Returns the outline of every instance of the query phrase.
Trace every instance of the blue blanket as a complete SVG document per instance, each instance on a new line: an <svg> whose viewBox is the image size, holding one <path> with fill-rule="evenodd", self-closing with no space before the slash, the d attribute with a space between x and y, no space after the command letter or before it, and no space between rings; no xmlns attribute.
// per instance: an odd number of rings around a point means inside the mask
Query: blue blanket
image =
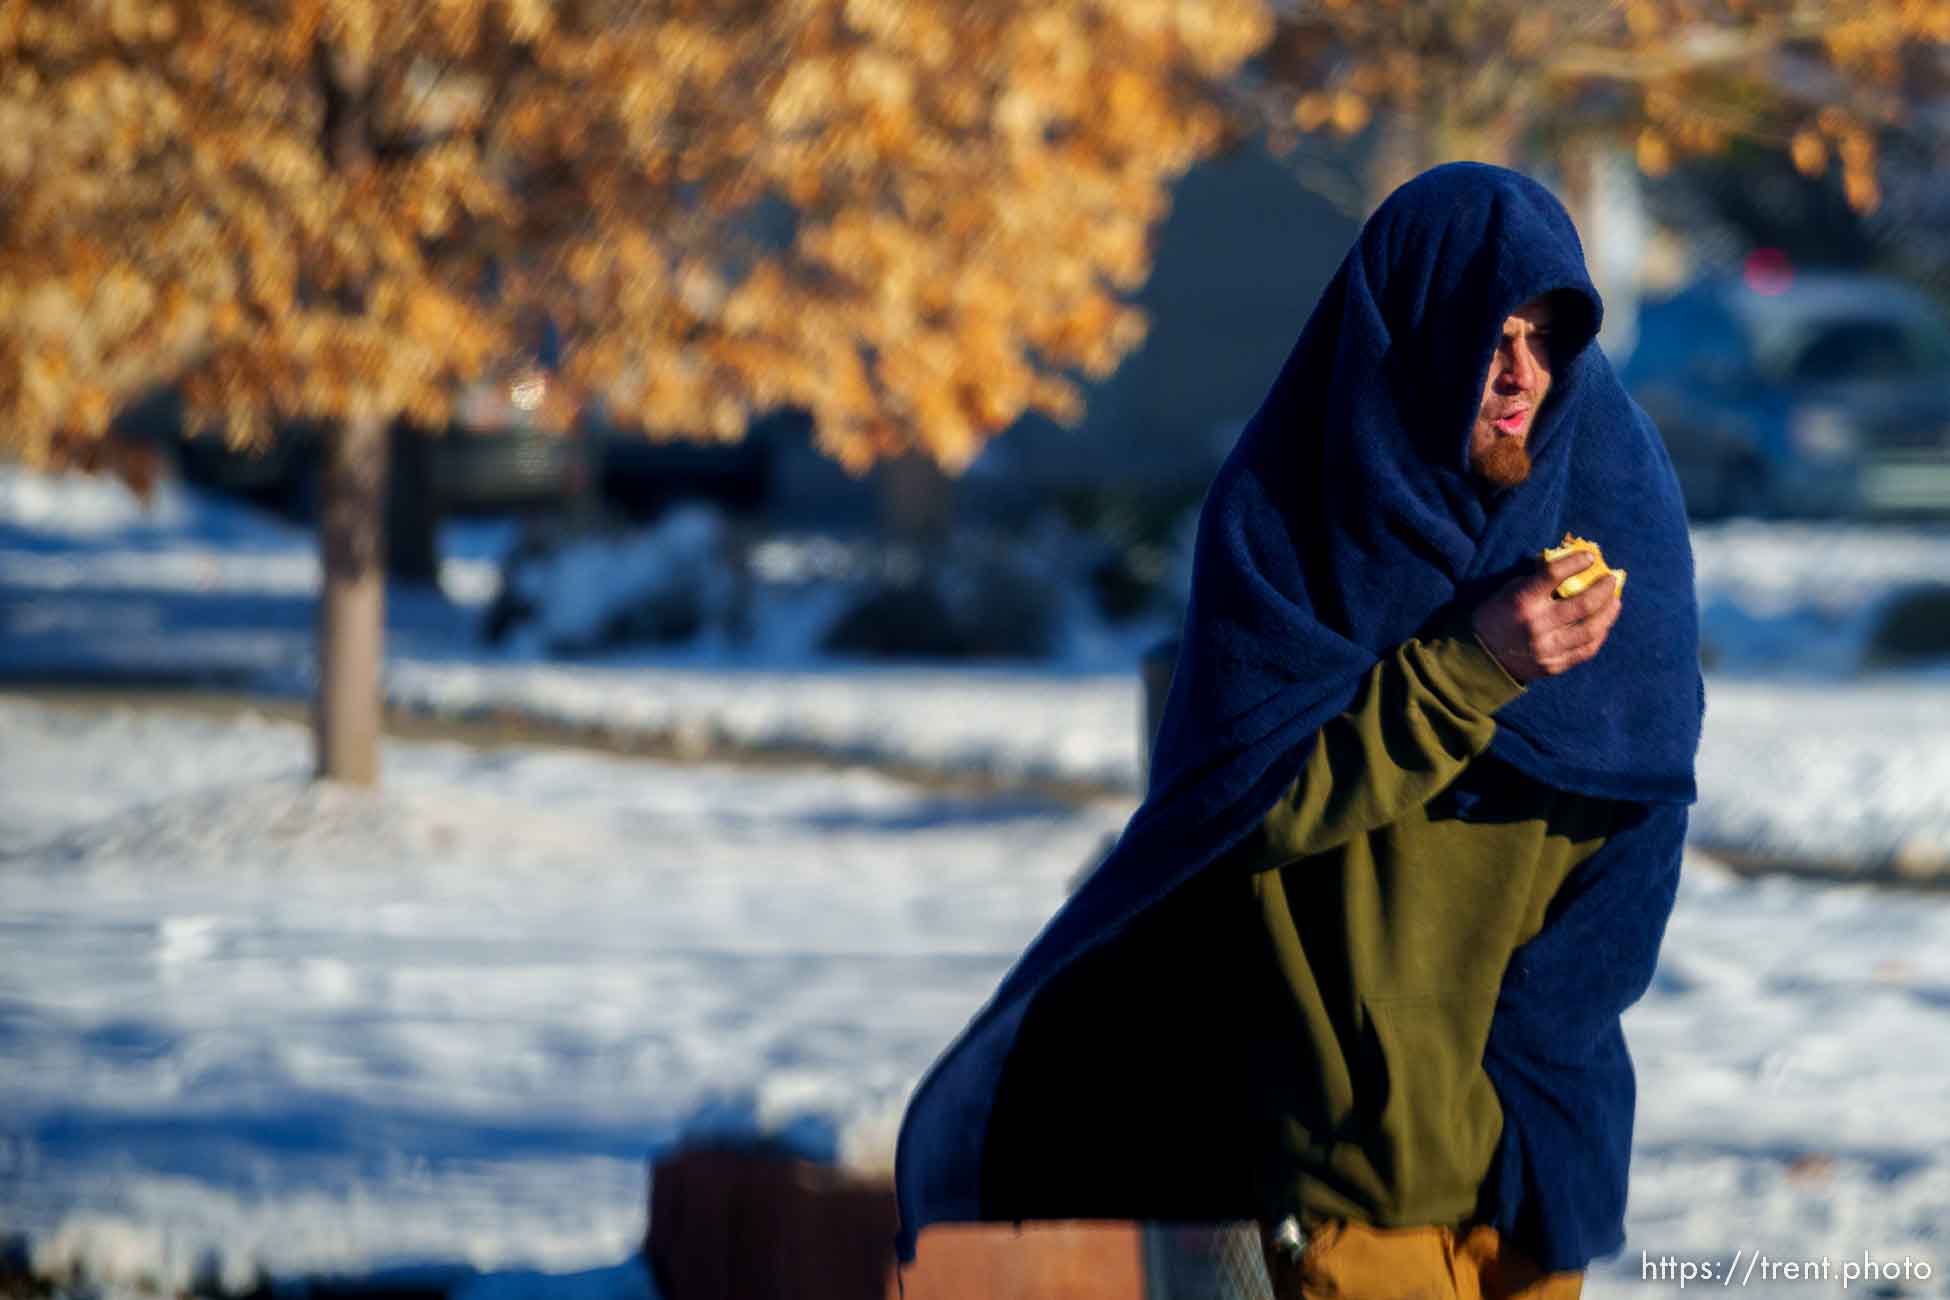
<svg viewBox="0 0 1950 1300"><path fill-rule="evenodd" d="M1027 1010L1055 973L1086 956L1239 843L1296 774L1320 725L1348 707L1373 664L1405 640L1473 607L1568 531L1594 539L1631 578L1620 621L1593 663L1538 683L1500 712L1493 752L1533 778L1569 791L1634 803L1634 821L1568 881L1540 935L1512 956L1485 1063L1505 1108L1505 1130L1483 1211L1551 1269L1574 1268L1620 1246L1634 1085L1617 1018L1646 988L1673 896L1704 702L1691 555L1678 485L1656 430L1623 390L1594 340L1603 311L1568 215L1543 187L1509 170L1452 163L1406 183L1374 213L1318 303L1272 389L1216 478L1200 515L1183 649L1167 702L1145 799L1107 859L1068 900L918 1087L901 1128L896 1169L903 1259L928 1223L980 1220L983 1146L996 1088ZM1517 488L1489 491L1468 473L1468 440L1503 319L1546 292L1558 306L1553 386L1530 431L1531 476Z"/></svg>

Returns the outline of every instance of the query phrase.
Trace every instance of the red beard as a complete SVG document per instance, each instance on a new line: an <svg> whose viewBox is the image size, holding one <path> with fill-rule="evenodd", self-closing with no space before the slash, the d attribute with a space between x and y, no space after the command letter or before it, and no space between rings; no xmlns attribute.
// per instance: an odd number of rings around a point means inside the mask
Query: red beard
<svg viewBox="0 0 1950 1300"><path fill-rule="evenodd" d="M1531 461L1522 440L1514 438L1499 438L1483 452L1472 457L1472 468L1479 478L1493 487L1503 489L1512 488L1525 481L1531 470Z"/></svg>

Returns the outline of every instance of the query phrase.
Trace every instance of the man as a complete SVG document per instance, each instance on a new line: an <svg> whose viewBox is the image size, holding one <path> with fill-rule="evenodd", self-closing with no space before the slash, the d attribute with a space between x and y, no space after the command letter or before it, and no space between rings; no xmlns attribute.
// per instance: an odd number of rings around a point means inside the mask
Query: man
<svg viewBox="0 0 1950 1300"><path fill-rule="evenodd" d="M1549 353L1556 308L1548 296L1522 305L1503 325L1485 381L1483 397L1470 435L1471 468L1481 482L1496 490L1515 487L1529 476L1530 463L1526 447L1527 436L1550 390L1552 357Z"/></svg>
<svg viewBox="0 0 1950 1300"><path fill-rule="evenodd" d="M1601 312L1568 217L1545 190L1513 172L1463 163L1435 169L1396 191L1366 225L1210 493L1200 519L1191 607L1146 798L1110 857L1078 890L916 1092L896 1156L905 1253L922 1226L940 1220L1116 1217L1285 1224L1267 1252L1282 1295L1575 1295L1586 1263L1620 1247L1634 1086L1618 1018L1647 986L1676 883L1702 706L1691 561L1677 486L1658 439L1593 343ZM1568 531L1596 539L1634 577L1629 600L1610 577L1567 600L1552 594L1586 559L1537 560Z"/></svg>

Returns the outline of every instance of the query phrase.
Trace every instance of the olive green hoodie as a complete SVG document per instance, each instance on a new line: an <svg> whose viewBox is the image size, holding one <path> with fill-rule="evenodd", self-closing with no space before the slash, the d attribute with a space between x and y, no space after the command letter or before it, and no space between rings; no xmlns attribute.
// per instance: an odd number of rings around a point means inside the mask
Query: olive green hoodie
<svg viewBox="0 0 1950 1300"><path fill-rule="evenodd" d="M1553 894L1573 868L1600 848L1623 805L1561 793L1487 756L1498 709L1523 691L1462 625L1403 645L1372 669L1352 707L1323 726L1296 777L1249 838L1108 942L1054 977L1026 1016L998 1087L984 1150L983 1213L996 1217L1214 1220L1299 1214L1397 1226L1459 1223L1471 1217L1501 1134L1501 1110L1481 1062L1500 981L1513 949L1540 930Z"/></svg>
<svg viewBox="0 0 1950 1300"><path fill-rule="evenodd" d="M1241 992L1262 1004L1266 1034L1292 1038L1297 1050L1262 1052L1245 1102L1266 1109L1276 1138L1261 1194L1272 1208L1391 1226L1458 1223L1470 1217L1500 1138L1501 1108L1481 1063L1499 985L1512 950L1540 931L1552 898L1571 870L1601 847L1621 806L1555 790L1484 754L1495 733L1494 712L1524 691L1462 626L1424 640L1410 640L1373 669L1354 707L1325 725L1305 766L1239 853L1248 873L1238 881L1240 942L1264 946L1268 985ZM1215 922L1233 909L1220 901Z"/></svg>

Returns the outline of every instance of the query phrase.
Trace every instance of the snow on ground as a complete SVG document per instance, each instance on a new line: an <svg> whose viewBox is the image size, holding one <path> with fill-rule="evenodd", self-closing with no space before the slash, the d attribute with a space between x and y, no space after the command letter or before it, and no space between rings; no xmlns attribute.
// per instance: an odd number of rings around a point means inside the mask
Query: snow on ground
<svg viewBox="0 0 1950 1300"><path fill-rule="evenodd" d="M1692 534L1704 637L1718 672L1846 677L1861 668L1865 650L1892 596L1906 590L1950 584L1950 525L1910 526L1738 520L1695 527Z"/></svg>
<svg viewBox="0 0 1950 1300"><path fill-rule="evenodd" d="M85 539L182 528L189 510L188 500L173 484L165 484L152 500L144 502L117 479L73 473L51 474L31 473L13 465L0 465L0 525L66 539Z"/></svg>
<svg viewBox="0 0 1950 1300"><path fill-rule="evenodd" d="M681 739L812 750L941 770L986 772L1010 779L1056 778L1135 788L1142 707L1134 673L1074 674L996 667L941 669L918 667L863 668L855 666L777 668L469 663L397 659L388 668L388 690L393 700L437 715L458 717L501 712L628 734L669 733Z"/></svg>
<svg viewBox="0 0 1950 1300"><path fill-rule="evenodd" d="M783 744L951 770L978 770L1010 777L1062 777L1132 789L1136 781L1141 709L1133 676L1039 674L1009 670L775 671L592 667L573 672L557 666L436 665L395 661L390 674L393 696L438 714L460 715L501 710L623 732L664 732L756 745ZM1713 675L1708 682L1708 714L1698 766L1701 796L1692 825L1694 843L1762 860L1941 875L1950 872L1950 674L1933 671L1886 674L1846 683L1807 678Z"/></svg>
<svg viewBox="0 0 1950 1300"><path fill-rule="evenodd" d="M572 1268L615 1262L642 1238L644 1156L688 1132L773 1132L816 1154L873 1160L907 1088L1001 973L1117 819L1118 809L934 797L865 772L789 774L618 761L574 752L393 744L380 794L313 787L304 730L261 720L222 724L149 714L67 712L0 700L0 876L7 957L0 991L0 1222L31 1235L44 1268L82 1260L94 1274L185 1281L213 1255L224 1279L456 1258L472 1265Z"/></svg>
<svg viewBox="0 0 1950 1300"><path fill-rule="evenodd" d="M1941 673L1895 674L1842 685L1810 679L1763 681L1717 675L1708 679L1708 712L1698 764L1701 797L1688 830L1693 843L1772 862L1805 862L1950 879L1950 676Z"/></svg>
<svg viewBox="0 0 1950 1300"><path fill-rule="evenodd" d="M395 591L389 604L387 691L395 703L443 716L511 714L619 732L739 746L774 746L1018 779L1065 778L1130 789L1137 783L1140 718L1134 672L1048 667L869 667L810 655L803 608L777 611L759 645L735 654L721 645L562 662L481 646L475 632L514 530L470 524L448 530L442 596ZM1714 652L1694 842L1751 857L1932 870L1950 858L1950 666L1858 675L1866 640L1893 593L1950 575L1950 528L1740 522L1701 527L1695 535L1705 635ZM147 513L120 485L79 478L39 479L0 465L0 676L154 675L227 680L294 695L309 688L316 561L304 531L168 484ZM584 611L598 600L580 584L564 601Z"/></svg>
<svg viewBox="0 0 1950 1300"><path fill-rule="evenodd" d="M215 721L0 701L0 943L0 1223L28 1235L36 1262L118 1282L378 1269L410 1263L568 1274L566 1290L622 1298L648 1289L622 1260L642 1236L644 1157L693 1131L772 1133L817 1154L884 1162L890 1118L919 1074L976 1007L1128 804L1080 807L941 797L861 771L781 772L625 760L560 750L392 743L379 793L313 788L302 728L261 720ZM1726 1262L1735 1252L1929 1259L1938 1280L1900 1294L1944 1295L1950 1231L1950 897L1734 876L1697 856L1689 866L1656 983L1626 1024L1642 1078L1628 1250L1593 1276L1593 1296L1678 1294L1639 1282L1640 1252ZM475 1298L551 1293L551 1279L501 1272L475 1282Z"/></svg>
<svg viewBox="0 0 1950 1300"><path fill-rule="evenodd" d="M1593 1296L1644 1295L1641 1252L1728 1263L1736 1250L1765 1251L1774 1258L1914 1257L1931 1261L1932 1281L1882 1294L1950 1296L1950 1106L1944 1105L1943 1079L1950 1054L1950 898L1907 896L1860 886L1820 886L1786 879L1740 880L1697 858L1690 860L1653 987L1624 1023L1640 1080L1626 1252L1597 1269ZM1760 1295L1799 1293L1779 1280Z"/></svg>
<svg viewBox="0 0 1950 1300"><path fill-rule="evenodd" d="M0 698L0 1096L0 1228L28 1233L38 1260L126 1280L372 1269L415 1260L486 1269L580 1270L569 1288L610 1297L646 1289L624 1259L641 1235L643 1158L689 1132L771 1132L815 1154L883 1161L904 1092L989 990L1129 804L1060 808L1023 796L977 801L933 795L863 771L786 772L640 763L562 751L391 744L381 793L313 789L305 734L286 724L61 711ZM1950 897L1733 877L1695 857L1652 992L1627 1022L1642 1078L1629 1250L1593 1277L1592 1295L1644 1295L1638 1252L1727 1262L1738 1249L1788 1256L1928 1255L1937 1281L1904 1294L1949 1295L1950 1109L1940 1102L1950 1039ZM1867 635L1893 591L1950 573L1950 530L1733 523L1696 533L1704 625L1715 653L1693 842L1765 857L1926 868L1950 855L1950 673L1856 673ZM562 663L480 647L474 633L513 530L471 525L448 531L444 595L397 593L389 608L389 693L438 714L493 712L942 768L1134 785L1139 723L1134 675L1067 668L870 669L805 655L802 642ZM146 510L116 485L0 470L0 675L186 675L296 693L308 683L316 564L307 534L168 485ZM476 1280L477 1299L545 1288L545 1280L507 1271Z"/></svg>
<svg viewBox="0 0 1950 1300"><path fill-rule="evenodd" d="M260 512L164 480L146 504L117 481L75 474L40 476L0 462L0 672L13 678L84 676L258 685L277 690L301 690L311 673L319 567L311 534ZM390 591L387 611L390 646L396 651L466 652L474 642L472 609L492 599L509 530L494 524L452 529L441 581L446 597L416 591Z"/></svg>

